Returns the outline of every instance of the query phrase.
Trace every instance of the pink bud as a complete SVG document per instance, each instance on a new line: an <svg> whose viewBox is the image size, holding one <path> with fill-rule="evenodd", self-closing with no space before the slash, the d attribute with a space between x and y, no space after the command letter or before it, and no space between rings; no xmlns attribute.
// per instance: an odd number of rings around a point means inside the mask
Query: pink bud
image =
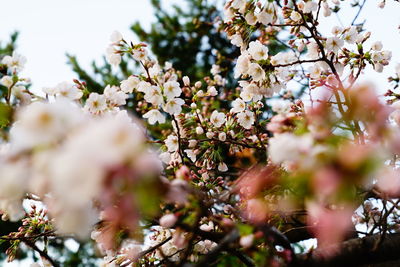
<svg viewBox="0 0 400 267"><path fill-rule="evenodd" d="M173 226L174 226L177 221L177 217L173 214L167 214L160 218L159 222L161 226L165 228L169 228Z"/></svg>
<svg viewBox="0 0 400 267"><path fill-rule="evenodd" d="M240 239L240 242L239 242L242 247L244 248L248 248L252 246L254 241L254 235L252 234L244 236L243 235Z"/></svg>
<svg viewBox="0 0 400 267"><path fill-rule="evenodd" d="M182 79L184 83L185 86L190 86L190 80L188 76L184 76Z"/></svg>

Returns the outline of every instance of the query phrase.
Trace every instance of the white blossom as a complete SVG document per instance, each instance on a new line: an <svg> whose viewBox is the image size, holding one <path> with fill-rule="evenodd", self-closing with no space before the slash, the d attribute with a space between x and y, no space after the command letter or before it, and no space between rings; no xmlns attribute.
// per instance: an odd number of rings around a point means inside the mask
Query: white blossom
<svg viewBox="0 0 400 267"><path fill-rule="evenodd" d="M240 98L235 99L232 103L232 107L230 111L230 112L234 113L238 113L244 111L246 107L246 105L244 101Z"/></svg>
<svg viewBox="0 0 400 267"><path fill-rule="evenodd" d="M383 47L382 42L378 41L376 42L375 42L371 45L371 49L375 51L379 51L382 50Z"/></svg>
<svg viewBox="0 0 400 267"><path fill-rule="evenodd" d="M167 256L170 261L175 262L179 261L180 257L179 249L174 243L172 239L161 246L159 249L155 250L155 252L154 257L159 260L162 260L165 256L166 258ZM164 228L160 226L161 227L156 227L154 232L150 238L149 246L151 247L157 245L158 245L168 238L170 238L175 230L171 229Z"/></svg>
<svg viewBox="0 0 400 267"><path fill-rule="evenodd" d="M128 93L132 93L134 89L136 89L138 86L140 82L140 80L139 78L134 76L131 76L126 80L121 81L121 83L120 87L123 92Z"/></svg>
<svg viewBox="0 0 400 267"><path fill-rule="evenodd" d="M180 96L182 91L178 82L174 81L169 81L165 83L163 87L164 87L164 94L167 98L169 100L174 99L172 98L178 97Z"/></svg>
<svg viewBox="0 0 400 267"><path fill-rule="evenodd" d="M202 82L200 81L196 81L195 84L196 89L197 88L201 88L202 86Z"/></svg>
<svg viewBox="0 0 400 267"><path fill-rule="evenodd" d="M236 34L230 37L231 41L232 44L238 47L242 48L244 46L244 42L240 34Z"/></svg>
<svg viewBox="0 0 400 267"><path fill-rule="evenodd" d="M318 59L319 57L319 49L318 45L314 42L310 42L307 46L307 57L312 60L314 59Z"/></svg>
<svg viewBox="0 0 400 267"><path fill-rule="evenodd" d="M297 136L291 133L285 133L274 136L270 139L268 151L271 159L274 163L278 164L287 161L293 161L298 160L300 156L304 153L308 152L311 148L313 141L309 135L301 136Z"/></svg>
<svg viewBox="0 0 400 267"><path fill-rule="evenodd" d="M160 87L154 85L150 85L150 87L147 87L147 83L142 83L139 85L146 85L145 89L147 90L144 96L145 101L152 104L152 105L157 106L162 105L164 101L163 98Z"/></svg>
<svg viewBox="0 0 400 267"><path fill-rule="evenodd" d="M49 103L35 102L18 111L17 117L17 121L11 129L10 136L12 147L17 151L34 148L38 146L52 144L63 138L67 131L75 127L81 120L82 115L76 106L75 106L70 102L60 100L54 103Z"/></svg>
<svg viewBox="0 0 400 267"><path fill-rule="evenodd" d="M291 103L289 101L285 101L281 100L280 101L276 101L272 102L271 107L271 109L275 112L279 114L286 114L290 112L291 107Z"/></svg>
<svg viewBox="0 0 400 267"><path fill-rule="evenodd" d="M245 0L233 0L231 4L231 7L237 9L238 9L239 12L243 14L245 12L246 4L247 6L247 1Z"/></svg>
<svg viewBox="0 0 400 267"><path fill-rule="evenodd" d="M321 75L322 72L320 68L317 64L313 64L315 65L310 66L308 70L311 78L314 79L319 79Z"/></svg>
<svg viewBox="0 0 400 267"><path fill-rule="evenodd" d="M302 19L302 17L300 13L296 11L292 11L290 15L290 19L291 19L295 22L300 22Z"/></svg>
<svg viewBox="0 0 400 267"><path fill-rule="evenodd" d="M214 223L211 221L207 222L209 223L205 223L201 225L200 225L199 229L203 231L209 232L213 230L214 228Z"/></svg>
<svg viewBox="0 0 400 267"><path fill-rule="evenodd" d="M4 58L2 60L2 64L4 64L13 72L18 72L22 70L23 69L26 62L26 58L25 57L14 52L12 55L13 56L4 56Z"/></svg>
<svg viewBox="0 0 400 267"><path fill-rule="evenodd" d="M332 34L336 36L341 34L343 31L343 29L342 28L338 26L334 26L331 31Z"/></svg>
<svg viewBox="0 0 400 267"><path fill-rule="evenodd" d="M219 65L213 64L211 70L212 75L214 76L220 73L221 71L221 69Z"/></svg>
<svg viewBox="0 0 400 267"><path fill-rule="evenodd" d="M183 151L187 154L188 158L190 158L192 162L195 162L196 160L197 154L196 150L192 149L186 149Z"/></svg>
<svg viewBox="0 0 400 267"><path fill-rule="evenodd" d="M254 123L255 121L255 117L253 112L246 110L246 111L238 113L237 115L237 119L239 124L240 125L244 128L246 129L250 129Z"/></svg>
<svg viewBox="0 0 400 267"><path fill-rule="evenodd" d="M316 2L312 1L308 1L304 3L304 7L302 9L303 12L306 13L310 13L314 11L317 11L318 7L318 4Z"/></svg>
<svg viewBox="0 0 400 267"><path fill-rule="evenodd" d="M254 60L264 60L268 59L268 47L262 44L260 41L256 40L249 43L249 46L248 50L247 50Z"/></svg>
<svg viewBox="0 0 400 267"><path fill-rule="evenodd" d="M120 64L122 60L122 58L120 54L119 55L118 50L115 49L112 45L108 47L106 51L106 56L107 60L111 65L116 66Z"/></svg>
<svg viewBox="0 0 400 267"><path fill-rule="evenodd" d="M185 103L183 99L179 98L176 98L169 100L163 107L166 112L172 115L177 115L181 113L182 109L182 105Z"/></svg>
<svg viewBox="0 0 400 267"><path fill-rule="evenodd" d="M329 17L332 13L332 11L329 6L327 2L323 2L322 5L322 9L323 13L322 11L324 17Z"/></svg>
<svg viewBox="0 0 400 267"><path fill-rule="evenodd" d="M343 36L343 40L350 44L354 44L356 41L358 35L357 28L355 26L351 26L353 27L348 28L344 34Z"/></svg>
<svg viewBox="0 0 400 267"><path fill-rule="evenodd" d="M147 59L147 51L144 49L134 49L132 52L132 56L135 60L139 61L143 61Z"/></svg>
<svg viewBox="0 0 400 267"><path fill-rule="evenodd" d="M335 53L336 54L341 47L342 47L344 43L343 39L342 41L339 37L329 37L331 38L327 38L326 43L326 49L328 53L331 52Z"/></svg>
<svg viewBox="0 0 400 267"><path fill-rule="evenodd" d="M112 105L121 106L126 104L126 100L128 97L128 95L122 91L118 88L120 87L107 85L107 86L104 90L104 95L109 103Z"/></svg>
<svg viewBox="0 0 400 267"><path fill-rule="evenodd" d="M178 137L175 135L169 135L165 141L165 145L167 146L168 152L176 152L178 150L179 146Z"/></svg>
<svg viewBox="0 0 400 267"><path fill-rule="evenodd" d="M239 78L241 75L245 75L248 73L249 67L251 63L250 58L251 60L251 58L248 52L244 52L238 57L235 69L235 78Z"/></svg>
<svg viewBox="0 0 400 267"><path fill-rule="evenodd" d="M92 200L99 197L102 191L103 181L110 167L128 163L138 172L148 172L149 166L157 166L157 159L143 150L144 137L140 128L125 118L112 116L105 116L90 120L84 124L80 130L73 133L54 158L51 167L51 188L52 196L50 200L50 213L54 216L57 229L60 233L73 233L82 238L87 236L94 225L98 220L98 212L93 208Z"/></svg>
<svg viewBox="0 0 400 267"><path fill-rule="evenodd" d="M153 125L158 122L159 123L165 123L165 116L157 109L152 109L143 115L143 118L148 119L149 124Z"/></svg>
<svg viewBox="0 0 400 267"><path fill-rule="evenodd" d="M120 32L116 31L115 31L111 34L110 39L110 41L114 43L119 43L123 38L122 34Z"/></svg>
<svg viewBox="0 0 400 267"><path fill-rule="evenodd" d="M85 108L86 109L90 112L96 114L103 112L107 109L106 97L97 93L91 93L86 101Z"/></svg>
<svg viewBox="0 0 400 267"><path fill-rule="evenodd" d="M4 76L0 79L0 83L5 86L5 87L10 88L13 84L14 83L12 77L8 76Z"/></svg>
<svg viewBox="0 0 400 267"><path fill-rule="evenodd" d="M253 12L248 12L245 17L246 22L250 25L255 25L257 22L257 18Z"/></svg>
<svg viewBox="0 0 400 267"><path fill-rule="evenodd" d="M59 83L55 88L54 91L57 96L59 96L72 100L76 100L80 99L83 95L83 92L80 90L73 84L66 82L61 82L63 83Z"/></svg>
<svg viewBox="0 0 400 267"><path fill-rule="evenodd" d="M226 118L225 114L216 110L214 110L211 115L210 120L210 121L216 128L220 127L225 123L226 119Z"/></svg>
<svg viewBox="0 0 400 267"><path fill-rule="evenodd" d="M167 152L164 152L160 154L159 157L161 161L167 164L169 164L171 160L171 153Z"/></svg>
<svg viewBox="0 0 400 267"><path fill-rule="evenodd" d="M161 66L157 63L155 64L151 67L148 70L149 76L152 78L156 78L161 75L162 70Z"/></svg>
<svg viewBox="0 0 400 267"><path fill-rule="evenodd" d="M258 22L263 23L261 24L267 25L271 24L274 20L275 17L273 5L270 6L272 7L265 7L261 12L257 14L257 18Z"/></svg>
<svg viewBox="0 0 400 267"><path fill-rule="evenodd" d="M255 63L252 63L249 65L248 74L252 76L254 81L256 81L256 82L264 80L266 76L265 72L261 66L259 64Z"/></svg>
<svg viewBox="0 0 400 267"><path fill-rule="evenodd" d="M27 184L29 175L26 162L22 161L9 161L3 158L0 162L0 175L1 179L0 194L0 210L4 212L11 221L17 221L23 217L25 212L22 206L22 200L24 196L25 191L27 191Z"/></svg>

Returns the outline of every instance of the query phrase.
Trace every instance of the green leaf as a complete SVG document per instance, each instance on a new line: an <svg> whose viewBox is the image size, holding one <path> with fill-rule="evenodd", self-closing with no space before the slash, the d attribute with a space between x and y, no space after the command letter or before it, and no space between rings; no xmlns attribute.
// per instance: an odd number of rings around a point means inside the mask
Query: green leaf
<svg viewBox="0 0 400 267"><path fill-rule="evenodd" d="M4 103L0 102L0 127L2 128L6 127L10 124L11 120L12 112L12 108L8 105Z"/></svg>

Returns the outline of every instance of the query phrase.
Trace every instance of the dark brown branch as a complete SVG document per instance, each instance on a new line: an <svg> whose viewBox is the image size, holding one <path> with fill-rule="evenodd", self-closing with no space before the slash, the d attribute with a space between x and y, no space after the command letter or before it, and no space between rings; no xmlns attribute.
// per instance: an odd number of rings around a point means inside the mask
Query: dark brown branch
<svg viewBox="0 0 400 267"><path fill-rule="evenodd" d="M271 65L274 67L285 67L292 66L298 64L310 63L314 63L324 61L326 60L320 58L319 59L305 60L300 60L285 64Z"/></svg>
<svg viewBox="0 0 400 267"><path fill-rule="evenodd" d="M163 241L154 246L147 249L143 251L139 254L138 258L140 258L146 255L146 254L150 253L159 248L165 244L172 239L172 236L171 236L167 238Z"/></svg>
<svg viewBox="0 0 400 267"><path fill-rule="evenodd" d="M45 251L41 250L37 247L35 243L28 240L23 240L24 243L28 246L34 250L39 253L40 256L48 261L51 265L51 266L55 267L59 267L60 265L49 256Z"/></svg>
<svg viewBox="0 0 400 267"><path fill-rule="evenodd" d="M320 267L339 266L344 267L349 266L349 267L383 263L400 259L399 246L400 248L400 234L396 233L397 234L388 234L379 247L374 250L374 248L379 241L380 235L374 235L362 238L352 239L341 243L336 249L337 252L334 256L330 257L325 256L326 252L326 249L318 249L309 254L299 256L296 266L302 267L303 266L311 267L316 266Z"/></svg>

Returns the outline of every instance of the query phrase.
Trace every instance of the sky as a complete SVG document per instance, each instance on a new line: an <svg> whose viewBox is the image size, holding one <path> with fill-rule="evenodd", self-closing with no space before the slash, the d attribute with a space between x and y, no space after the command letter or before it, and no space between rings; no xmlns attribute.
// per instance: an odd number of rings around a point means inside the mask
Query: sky
<svg viewBox="0 0 400 267"><path fill-rule="evenodd" d="M377 8L380 0L366 0L366 3L357 20L357 24L366 20L364 28L372 33L370 38L367 42L367 46L376 41L381 41L383 45L383 50L392 50L393 56L389 66L385 67L383 73L376 73L369 65L359 81L374 84L378 92L383 93L388 89L388 85L387 78L394 75L394 68L396 64L400 63L400 32L399 28L400 22L400 3L393 0L386 0L386 5L384 9ZM356 13L356 9L344 8L339 20L334 14L328 18L321 21L320 28L324 33L329 33L334 25L341 26L340 22L345 26L350 25ZM341 3L347 3L342 7L348 7L355 0L346 0Z"/></svg>
<svg viewBox="0 0 400 267"><path fill-rule="evenodd" d="M109 36L115 30L119 30L128 40L135 39L129 28L137 19L145 25L149 25L153 17L153 11L148 0L23 0L0 0L1 8L8 11L1 14L0 19L0 41L8 40L9 36L13 31L18 30L20 34L17 44L17 52L27 57L27 63L24 70L23 75L32 79L33 88L51 87L62 81L70 81L76 77L67 63L66 52L76 56L83 66L89 66L92 60L101 60L109 43Z"/></svg>
<svg viewBox="0 0 400 267"><path fill-rule="evenodd" d="M130 25L135 21L140 21L145 27L149 27L151 22L154 18L152 9L149 0L16 0L10 1L0 0L2 9L9 11L1 13L0 20L0 40L7 40L10 34L17 29L20 33L17 51L28 59L23 75L32 79L34 89L53 86L62 81L70 81L76 77L67 64L66 52L76 55L81 65L89 69L90 63L94 60L100 61L109 42L109 36L115 30L120 31L127 40L138 41L129 29ZM400 62L400 34L397 28L400 23L400 4L392 0L387 0L387 5L384 10L377 7L378 0L367 1L365 8L361 12L358 22L367 18L366 28L374 32L370 41L381 40L385 49L393 51L393 60L391 66L384 71L384 75L378 74L371 70L367 71L363 79L368 82L372 82L383 91L387 89L386 77L393 73L393 67L396 62ZM339 21L334 15L321 23L321 29L328 33L333 25L338 25ZM341 20L345 26L354 18L355 9L342 15ZM343 2L348 4L354 0L347 0ZM185 0L174 0L176 4Z"/></svg>

